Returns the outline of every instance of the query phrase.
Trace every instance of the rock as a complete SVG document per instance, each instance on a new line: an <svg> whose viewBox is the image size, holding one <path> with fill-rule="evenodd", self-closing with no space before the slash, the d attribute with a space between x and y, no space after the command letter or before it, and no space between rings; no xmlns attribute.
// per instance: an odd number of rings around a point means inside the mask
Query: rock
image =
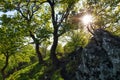
<svg viewBox="0 0 120 80"><path fill-rule="evenodd" d="M111 33L103 29L98 29L94 31L94 34L89 43L82 51L81 59L82 59L80 63L79 62L78 70L76 72L76 79L79 80L120 80L120 75L119 77L120 69L120 37L112 35Z"/></svg>

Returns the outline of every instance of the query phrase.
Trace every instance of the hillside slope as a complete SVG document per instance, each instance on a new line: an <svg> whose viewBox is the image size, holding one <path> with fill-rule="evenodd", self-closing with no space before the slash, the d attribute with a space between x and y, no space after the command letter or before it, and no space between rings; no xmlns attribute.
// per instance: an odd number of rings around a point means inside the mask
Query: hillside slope
<svg viewBox="0 0 120 80"><path fill-rule="evenodd" d="M8 80L120 80L120 75L119 77L120 71L120 37L112 35L111 33L105 30L101 29L97 29L96 31L95 29L93 36L88 44L85 48L80 47L78 48L73 52L67 56L65 58L61 59L61 63L59 68L58 69L54 69L54 67L50 62L50 60L48 60L47 59L46 64L39 65L36 63L17 72L16 72L7 79Z"/></svg>

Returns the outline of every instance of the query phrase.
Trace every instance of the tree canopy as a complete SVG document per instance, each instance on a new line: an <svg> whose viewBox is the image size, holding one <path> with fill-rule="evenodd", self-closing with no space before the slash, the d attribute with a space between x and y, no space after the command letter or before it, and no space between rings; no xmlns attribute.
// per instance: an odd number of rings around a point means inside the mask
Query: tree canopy
<svg viewBox="0 0 120 80"><path fill-rule="evenodd" d="M96 42L100 47L99 42L101 37L96 39L96 30L98 30L98 35L99 33L104 36L103 34L99 32L99 30L108 31L109 31L110 35L117 35L117 37L114 37L116 41L120 39L116 38L120 35L120 1L118 0L110 1L112 0L56 0L1 0L0 3L0 65L1 63L0 70L0 79L7 80L12 80L10 79L17 80L27 80L31 79L38 80L77 80L72 78L68 77L68 75L73 76L71 75L76 75L75 71L77 70L78 64L82 59L78 59L86 52L85 49L88 49L89 45ZM88 18L85 18L83 22L84 15ZM88 16L89 14L91 17L90 19ZM12 11L12 14L8 13ZM21 60L24 59L26 60ZM32 75L34 76L29 76Z"/></svg>

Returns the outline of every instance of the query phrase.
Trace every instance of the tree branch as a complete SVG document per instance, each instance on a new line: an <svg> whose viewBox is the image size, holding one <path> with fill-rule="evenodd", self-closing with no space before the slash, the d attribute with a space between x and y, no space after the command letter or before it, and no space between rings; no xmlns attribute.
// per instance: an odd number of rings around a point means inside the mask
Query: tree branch
<svg viewBox="0 0 120 80"><path fill-rule="evenodd" d="M61 19L58 25L59 27L61 24L64 20L65 19L68 17L71 7L72 8L70 4L67 8L65 13L63 14Z"/></svg>
<svg viewBox="0 0 120 80"><path fill-rule="evenodd" d="M49 2L47 1L40 2L37 6L36 3L37 2L39 1L34 0L36 1L30 1L33 2L35 3L34 7L33 5L31 9L31 15L29 10L28 12L26 17L25 15L24 15L21 9L22 8L25 6L27 7L30 3L30 2L29 0L26 5L23 5L20 7L21 2L19 2L17 7L16 10L20 12L20 13L25 19L26 20L31 20L35 12L39 10L37 9L41 8L39 6L46 2ZM35 10L32 8L36 7L36 9ZM30 9L26 9L28 10ZM28 18L28 16L29 16L29 17Z"/></svg>
<svg viewBox="0 0 120 80"><path fill-rule="evenodd" d="M47 0L47 1L49 4L51 8L51 10L52 22L54 26L54 30L55 29L58 27L57 24L57 20L55 18L55 12L54 7L55 3L50 1L51 0Z"/></svg>

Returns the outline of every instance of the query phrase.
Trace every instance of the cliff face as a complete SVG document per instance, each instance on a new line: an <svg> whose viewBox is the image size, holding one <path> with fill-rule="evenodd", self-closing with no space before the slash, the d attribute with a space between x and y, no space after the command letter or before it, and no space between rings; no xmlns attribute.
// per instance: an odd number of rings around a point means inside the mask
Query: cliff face
<svg viewBox="0 0 120 80"><path fill-rule="evenodd" d="M98 29L94 31L94 34L89 43L82 51L80 59L78 68L76 72L76 76L75 76L77 80L120 80L120 37L114 36L109 32L105 30L101 29Z"/></svg>

